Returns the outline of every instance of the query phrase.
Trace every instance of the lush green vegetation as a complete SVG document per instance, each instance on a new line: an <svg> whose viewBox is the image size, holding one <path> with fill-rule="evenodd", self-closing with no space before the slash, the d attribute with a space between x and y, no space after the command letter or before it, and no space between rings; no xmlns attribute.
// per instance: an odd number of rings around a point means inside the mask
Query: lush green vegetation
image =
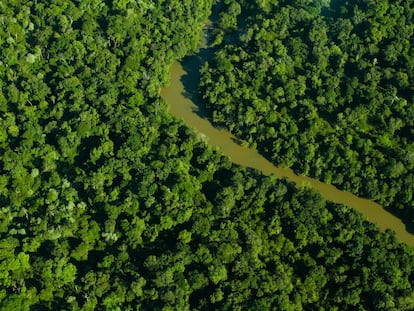
<svg viewBox="0 0 414 311"><path fill-rule="evenodd" d="M352 1L264 1L227 0L227 11L221 14L220 29L217 33L215 43L220 46L211 62L203 68L201 91L215 123L228 128L236 135L257 148L275 162L362 196L371 198L397 213L406 222L413 222L414 204L413 194L414 174L414 95L413 0L386 1L356 0Z"/></svg>
<svg viewBox="0 0 414 311"><path fill-rule="evenodd" d="M414 306L414 251L397 242L391 232L382 233L349 208L326 203L319 195L306 188L297 189L287 182L233 166L228 160L196 138L193 132L168 114L165 103L158 97L159 87L167 81L168 67L173 60L195 50L202 25L212 5L212 1L44 1L0 1L0 159L0 310L211 310L215 309L300 310L412 310Z"/></svg>

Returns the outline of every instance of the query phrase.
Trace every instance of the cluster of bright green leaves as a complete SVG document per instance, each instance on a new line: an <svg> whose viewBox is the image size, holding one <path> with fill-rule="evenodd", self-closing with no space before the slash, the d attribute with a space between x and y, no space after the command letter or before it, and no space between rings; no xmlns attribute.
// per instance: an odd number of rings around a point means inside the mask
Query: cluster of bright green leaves
<svg viewBox="0 0 414 311"><path fill-rule="evenodd" d="M201 91L215 123L226 127L249 144L256 146L276 163L291 167L301 173L315 177L360 195L374 199L397 213L407 222L411 222L414 209L413 190L414 170L414 97L413 0L386 1L357 0L353 1L228 1L227 10L221 19L238 21L236 27L223 26L217 33L216 44L220 44L213 60L203 70ZM242 10L231 10L230 7L239 5Z"/></svg>
<svg viewBox="0 0 414 311"><path fill-rule="evenodd" d="M151 1L116 1L108 3L101 1L1 1L0 6L0 60L0 207L0 232L5 244L2 274L1 304L4 310L25 309L30 305L52 309L68 308L77 301L87 309L93 309L97 305L104 306L102 294L109 283L102 287L100 295L88 300L80 282L94 266L84 265L87 259L95 265L105 258L108 246L120 238L116 231L120 226L125 230L128 243L136 247L140 242L140 236L147 228L147 238L155 239L158 232L190 218L197 188L188 172L188 155L183 129L167 114L164 103L158 97L159 87L167 81L168 65L197 47L201 28L211 7L211 1L174 1L155 3ZM169 217L162 217L164 203L168 208ZM172 137L163 137L162 133L171 133ZM101 278L109 280L109 275L102 274ZM166 199L157 199L162 193Z"/></svg>
<svg viewBox="0 0 414 311"><path fill-rule="evenodd" d="M210 11L211 1L37 1L0 1L0 172L0 310L107 310L270 309L291 310L312 309L413 310L413 251L395 240L391 233L381 233L348 208L326 204L318 195L307 189L297 190L290 184L232 166L229 160L206 146L194 133L170 116L158 94L159 86L167 81L168 67L174 59L182 57L197 46L202 25Z"/></svg>

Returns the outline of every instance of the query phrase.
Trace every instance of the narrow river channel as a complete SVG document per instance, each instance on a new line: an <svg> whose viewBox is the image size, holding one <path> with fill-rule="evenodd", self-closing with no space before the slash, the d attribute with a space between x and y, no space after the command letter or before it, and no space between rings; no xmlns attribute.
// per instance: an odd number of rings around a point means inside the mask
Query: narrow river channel
<svg viewBox="0 0 414 311"><path fill-rule="evenodd" d="M161 89L161 95L168 103L170 107L170 112L176 117L183 120L186 124L205 136L209 144L217 147L236 164L256 169L267 175L274 174L278 177L283 178L283 177L299 186L306 184L317 190L327 200L349 206L363 214L368 220L377 224L381 230L390 229L395 231L398 239L403 242L414 247L414 235L409 233L401 220L385 210L382 206L369 200L358 197L348 192L341 191L333 186L305 176L295 174L292 170L275 166L261 155L254 149L243 147L237 144L234 136L229 132L225 130L215 128L205 116L202 103L200 103L196 96L196 89L198 81L198 72L201 60L194 56L186 59L182 64L177 62L172 65L170 71L170 85Z"/></svg>

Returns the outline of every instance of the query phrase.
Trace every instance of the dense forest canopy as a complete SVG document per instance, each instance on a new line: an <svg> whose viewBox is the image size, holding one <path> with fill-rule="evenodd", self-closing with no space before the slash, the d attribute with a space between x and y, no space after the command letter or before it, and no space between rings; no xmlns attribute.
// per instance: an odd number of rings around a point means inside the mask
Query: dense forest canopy
<svg viewBox="0 0 414 311"><path fill-rule="evenodd" d="M270 310L412 310L414 306L414 251L396 240L392 231L383 233L349 208L325 202L317 193L305 187L298 189L288 182L235 166L218 152L210 148L189 129L168 114L166 104L159 96L159 88L168 81L168 67L174 61L196 50L201 30L211 9L212 1L152 1L148 0L134 1L5 1L0 4L0 310L238 310L247 309Z"/></svg>
<svg viewBox="0 0 414 311"><path fill-rule="evenodd" d="M255 146L275 163L294 168L296 171L336 185L340 188L373 199L395 212L406 222L413 222L414 204L413 194L414 176L414 89L413 0L390 1L386 0L324 1L262 1L230 0L226 2L226 11L221 14L215 44L219 46L212 61L204 68L200 89L215 124L228 128L247 143Z"/></svg>

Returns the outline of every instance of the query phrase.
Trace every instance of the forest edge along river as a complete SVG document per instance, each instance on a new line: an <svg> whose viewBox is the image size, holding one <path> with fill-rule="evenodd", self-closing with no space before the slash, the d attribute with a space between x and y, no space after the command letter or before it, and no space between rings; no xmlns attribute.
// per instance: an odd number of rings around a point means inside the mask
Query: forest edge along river
<svg viewBox="0 0 414 311"><path fill-rule="evenodd" d="M254 149L244 147L236 143L237 139L228 131L215 128L206 117L203 105L196 92L199 76L199 70L202 63L211 56L212 52L209 48L201 48L198 54L186 58L182 63L176 62L170 67L170 85L161 89L161 95L169 105L170 113L176 117L183 120L187 125L206 138L208 144L217 147L236 164L258 170L267 175L273 174L279 178L285 178L289 181L293 182L299 187L305 184L318 191L326 200L346 205L360 212L370 221L377 224L381 230L391 229L396 232L397 238L414 248L414 235L407 231L405 224L398 218L388 212L380 205L372 201L358 197L349 192L341 191L333 186L303 175L297 175L290 169L276 166L266 159Z"/></svg>

